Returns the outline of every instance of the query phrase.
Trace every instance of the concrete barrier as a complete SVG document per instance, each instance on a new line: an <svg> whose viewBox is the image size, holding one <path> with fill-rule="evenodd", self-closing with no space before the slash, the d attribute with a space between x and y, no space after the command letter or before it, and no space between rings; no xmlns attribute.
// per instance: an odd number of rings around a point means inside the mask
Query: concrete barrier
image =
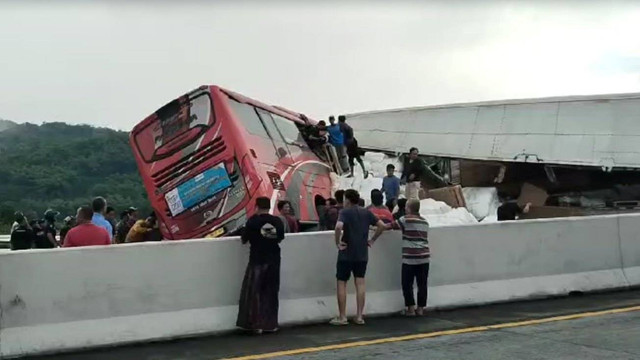
<svg viewBox="0 0 640 360"><path fill-rule="evenodd" d="M202 240L124 245L104 247L46 250L0 254L0 356L15 356L194 335L234 329L239 291L249 250L235 238L221 240ZM628 286L623 269L622 245L632 247L640 216L573 218L437 228L432 230L431 243L433 254L429 303L431 307L449 307L493 302ZM332 232L289 235L283 244L280 322L284 325L327 320L336 313L334 274L336 253ZM369 315L394 313L404 306L400 291L401 241L399 232L388 232L371 249L367 286L368 290L366 311ZM347 303L352 314L355 301L353 297ZM637 257L626 259L633 266Z"/></svg>
<svg viewBox="0 0 640 360"><path fill-rule="evenodd" d="M619 226L619 234L620 248L624 274L628 280L630 286L636 286L640 285L640 225L638 224L639 218L634 215L622 215L617 218Z"/></svg>

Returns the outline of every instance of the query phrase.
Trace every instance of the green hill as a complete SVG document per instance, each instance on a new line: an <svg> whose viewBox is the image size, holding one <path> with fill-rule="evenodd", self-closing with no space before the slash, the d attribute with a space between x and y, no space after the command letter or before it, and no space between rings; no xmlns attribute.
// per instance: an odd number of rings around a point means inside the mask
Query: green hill
<svg viewBox="0 0 640 360"><path fill-rule="evenodd" d="M88 204L94 196L104 196L110 205L115 207L118 212L130 206L137 206L143 214L151 211L128 141L128 133L84 125L70 125L63 123L46 123L42 125L26 124L17 124L6 121L0 121L0 234L7 234L15 211L23 211L28 218L40 218L45 210L51 208L60 212L62 217L74 213L78 206Z"/></svg>

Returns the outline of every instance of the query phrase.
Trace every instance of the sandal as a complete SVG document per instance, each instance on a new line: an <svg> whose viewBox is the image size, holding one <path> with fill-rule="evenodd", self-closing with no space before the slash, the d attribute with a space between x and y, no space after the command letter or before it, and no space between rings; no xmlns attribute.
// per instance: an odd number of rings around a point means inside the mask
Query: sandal
<svg viewBox="0 0 640 360"><path fill-rule="evenodd" d="M354 324L359 325L365 325L365 323L364 319L354 319Z"/></svg>
<svg viewBox="0 0 640 360"><path fill-rule="evenodd" d="M334 318L329 322L330 325L337 326L344 326L349 324L347 323L349 323L347 319L341 319L338 317Z"/></svg>

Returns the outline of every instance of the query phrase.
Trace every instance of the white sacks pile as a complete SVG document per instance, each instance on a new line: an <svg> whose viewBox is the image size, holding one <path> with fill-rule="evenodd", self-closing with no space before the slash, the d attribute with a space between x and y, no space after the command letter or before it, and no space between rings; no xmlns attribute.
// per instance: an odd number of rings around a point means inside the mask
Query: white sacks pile
<svg viewBox="0 0 640 360"><path fill-rule="evenodd" d="M365 201L366 206L370 204L370 194L372 189L380 189L382 186L382 180L386 173L386 166L393 163L396 169L395 175L400 178L401 174L402 164L398 158L388 156L382 153L367 152L363 158L366 170L369 174L368 178L364 180L364 175L361 168L357 162L355 165L354 178L349 178L347 173L338 178L338 188L344 190L349 189L353 189L357 190ZM436 201L432 199L423 199L421 202L421 215L429 221L430 225L435 227L451 225L475 224L479 221L465 208L452 209L450 206L443 202ZM404 186L401 186L401 194L404 194Z"/></svg>

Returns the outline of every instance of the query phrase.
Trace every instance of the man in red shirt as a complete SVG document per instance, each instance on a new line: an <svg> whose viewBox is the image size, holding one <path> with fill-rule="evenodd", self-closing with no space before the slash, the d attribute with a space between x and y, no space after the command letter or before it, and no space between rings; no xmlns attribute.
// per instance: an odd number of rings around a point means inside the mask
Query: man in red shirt
<svg viewBox="0 0 640 360"><path fill-rule="evenodd" d="M68 232L65 238L63 247L77 247L86 246L107 245L111 244L110 236L107 231L103 228L93 224L91 220L93 216L93 210L87 206L83 206L78 209L77 214L77 225Z"/></svg>
<svg viewBox="0 0 640 360"><path fill-rule="evenodd" d="M370 211L380 220L385 224L386 229L392 229L395 225L395 221L392 214L387 207L383 205L383 194L380 190L374 189L371 193L371 201L372 205L367 209Z"/></svg>

